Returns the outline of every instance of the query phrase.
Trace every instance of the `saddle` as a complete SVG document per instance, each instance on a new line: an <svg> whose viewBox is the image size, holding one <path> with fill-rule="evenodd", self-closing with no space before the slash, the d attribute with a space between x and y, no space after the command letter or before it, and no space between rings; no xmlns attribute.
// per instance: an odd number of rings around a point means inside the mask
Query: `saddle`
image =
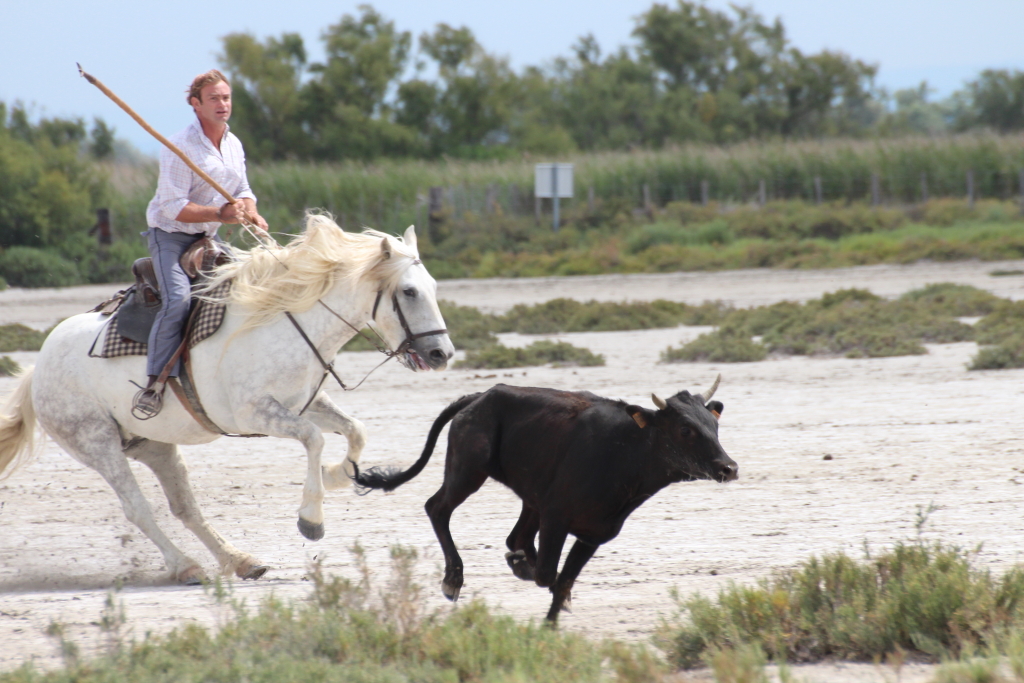
<svg viewBox="0 0 1024 683"><path fill-rule="evenodd" d="M161 306L161 296L151 257L136 259L132 266L132 272L135 278L135 284L123 293L123 302L118 309L117 324L117 332L123 337L139 343L148 343L149 334L157 314ZM197 241L184 252L179 262L184 272L194 284L202 280L209 271L231 259L229 252L217 242L205 236Z"/></svg>

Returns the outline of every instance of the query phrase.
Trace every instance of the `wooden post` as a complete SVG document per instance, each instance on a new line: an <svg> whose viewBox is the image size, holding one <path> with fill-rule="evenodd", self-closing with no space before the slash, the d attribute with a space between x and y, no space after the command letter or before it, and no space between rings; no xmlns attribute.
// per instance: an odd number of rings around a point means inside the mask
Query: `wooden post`
<svg viewBox="0 0 1024 683"><path fill-rule="evenodd" d="M1024 216L1024 168L1019 173L1019 180L1020 202L1020 211L1022 216Z"/></svg>
<svg viewBox="0 0 1024 683"><path fill-rule="evenodd" d="M816 175L813 182L814 186L814 190L815 202L818 205L822 204L823 198L822 185L822 181L820 176Z"/></svg>
<svg viewBox="0 0 1024 683"><path fill-rule="evenodd" d="M872 173L870 180L871 202L871 206L877 206L881 204L880 191L880 181L877 173Z"/></svg>
<svg viewBox="0 0 1024 683"><path fill-rule="evenodd" d="M509 194L510 210L513 215L518 215L522 212L521 205L521 197L519 187L518 185L513 183L509 187Z"/></svg>
<svg viewBox="0 0 1024 683"><path fill-rule="evenodd" d="M767 197L766 190L766 184L764 179L759 180L758 197L758 202L759 206L763 208L766 204Z"/></svg>
<svg viewBox="0 0 1024 683"><path fill-rule="evenodd" d="M642 192L643 210L649 219L653 220L653 209L650 197L650 189L648 183L644 183L642 187Z"/></svg>
<svg viewBox="0 0 1024 683"><path fill-rule="evenodd" d="M492 214L496 212L497 202L497 184L489 184L486 189L485 206L485 214Z"/></svg>
<svg viewBox="0 0 1024 683"><path fill-rule="evenodd" d="M929 200L928 182L927 173L921 172L921 202L926 204Z"/></svg>
<svg viewBox="0 0 1024 683"><path fill-rule="evenodd" d="M701 202L702 206L707 206L709 201L709 182L706 180L701 180L700 186Z"/></svg>
<svg viewBox="0 0 1024 683"><path fill-rule="evenodd" d="M436 245L440 240L440 230L444 220L444 187L435 186L428 189L428 232L431 242Z"/></svg>
<svg viewBox="0 0 1024 683"><path fill-rule="evenodd" d="M88 234L91 235L96 234L99 245L108 245L112 244L112 235L110 219L110 211L106 208L100 208L96 210L97 222L90 230Z"/></svg>
<svg viewBox="0 0 1024 683"><path fill-rule="evenodd" d="M541 199L535 196L535 207L534 205L535 221L536 225L539 226L541 219Z"/></svg>
<svg viewBox="0 0 1024 683"><path fill-rule="evenodd" d="M975 194L974 179L974 174L973 169L968 169L966 175L967 193L967 197L969 209L973 211L974 207Z"/></svg>
<svg viewBox="0 0 1024 683"><path fill-rule="evenodd" d="M593 216L595 212L595 195L594 188L592 185L588 187L587 200L587 212L589 216Z"/></svg>

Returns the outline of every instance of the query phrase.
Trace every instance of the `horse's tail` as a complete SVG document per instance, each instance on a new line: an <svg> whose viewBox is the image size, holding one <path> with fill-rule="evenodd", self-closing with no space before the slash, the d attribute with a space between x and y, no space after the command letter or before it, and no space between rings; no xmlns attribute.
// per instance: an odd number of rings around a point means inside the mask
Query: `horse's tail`
<svg viewBox="0 0 1024 683"><path fill-rule="evenodd" d="M425 446L420 457L408 470L402 471L396 468L385 468L375 467L360 473L357 466L354 478L357 488L365 492L371 489L382 489L387 492L392 490L414 478L421 472L431 457L439 435L444 426L449 422L461 411L480 396L480 392L459 398L442 411L435 420L429 432Z"/></svg>
<svg viewBox="0 0 1024 683"><path fill-rule="evenodd" d="M31 395L32 374L33 370L29 369L22 376L21 381L10 398L0 418L0 480L5 479L17 469L28 462L36 454L35 434L36 418Z"/></svg>

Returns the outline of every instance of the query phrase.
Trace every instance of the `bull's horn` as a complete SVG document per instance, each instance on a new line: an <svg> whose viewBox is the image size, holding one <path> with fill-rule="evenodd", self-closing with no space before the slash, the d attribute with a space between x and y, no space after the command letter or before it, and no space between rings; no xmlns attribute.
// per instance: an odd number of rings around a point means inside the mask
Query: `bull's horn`
<svg viewBox="0 0 1024 683"><path fill-rule="evenodd" d="M701 400L702 403L707 403L712 398L718 387L721 380L721 374L718 374L714 382L709 389L701 393L696 396Z"/></svg>
<svg viewBox="0 0 1024 683"><path fill-rule="evenodd" d="M657 394L651 393L652 400L658 409L663 410L667 407L667 403L656 395Z"/></svg>

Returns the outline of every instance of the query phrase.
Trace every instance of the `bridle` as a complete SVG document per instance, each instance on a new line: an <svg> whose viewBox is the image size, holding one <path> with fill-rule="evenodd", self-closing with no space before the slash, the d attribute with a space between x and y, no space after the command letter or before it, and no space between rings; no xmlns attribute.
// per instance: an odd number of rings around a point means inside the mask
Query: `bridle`
<svg viewBox="0 0 1024 683"><path fill-rule="evenodd" d="M290 312L285 312L286 316L309 347L324 370L322 377L303 408L299 412L299 416L305 412L318 394L329 375L333 376L343 391L351 391L357 388L374 372L385 363L395 357L408 352L415 341L425 337L447 334L448 330L444 328L417 333L413 333L398 301L397 295L394 291L391 297L394 310L406 337L395 350L391 350L381 335L372 326L370 329L378 339L374 340L335 311L320 299L316 301L329 312L348 326L387 357L372 369L354 386L348 387L334 370L334 363L326 361L298 322ZM384 293L384 289L378 289L370 319L375 322L379 306ZM417 257L410 263L410 267L423 262Z"/></svg>

